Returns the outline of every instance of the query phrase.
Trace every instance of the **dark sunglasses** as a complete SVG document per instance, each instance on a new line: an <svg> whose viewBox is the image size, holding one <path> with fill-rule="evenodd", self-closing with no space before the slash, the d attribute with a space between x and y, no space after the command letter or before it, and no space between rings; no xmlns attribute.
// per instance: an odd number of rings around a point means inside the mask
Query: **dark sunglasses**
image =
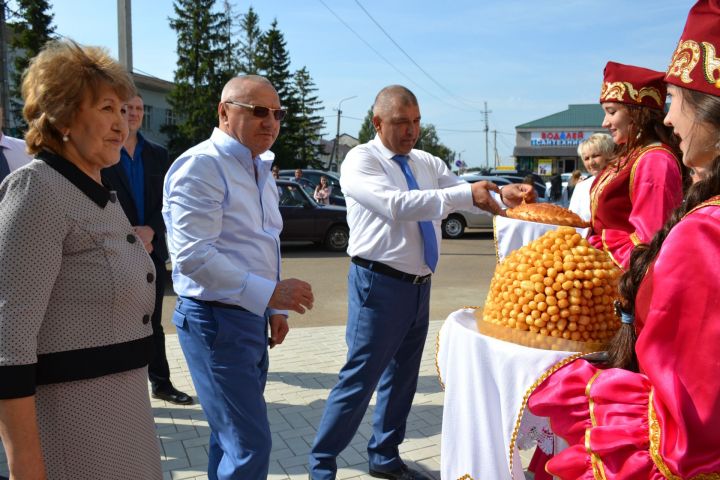
<svg viewBox="0 0 720 480"><path fill-rule="evenodd" d="M252 111L253 116L260 118L266 118L271 111L275 120L282 121L285 117L288 111L284 109L275 109L263 106L259 106L247 104L235 101L228 100L223 103L229 104L248 109Z"/></svg>

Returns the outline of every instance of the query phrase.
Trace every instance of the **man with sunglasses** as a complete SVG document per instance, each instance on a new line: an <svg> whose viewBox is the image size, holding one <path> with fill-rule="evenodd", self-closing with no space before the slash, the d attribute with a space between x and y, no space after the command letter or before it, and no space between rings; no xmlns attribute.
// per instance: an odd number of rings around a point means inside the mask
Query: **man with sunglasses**
<svg viewBox="0 0 720 480"><path fill-rule="evenodd" d="M271 175L272 155L264 155L276 140L284 114L276 91L267 79L257 76L242 76L230 80L224 87L218 107L219 124L209 139L184 152L172 165L165 179L163 209L173 267L173 279L178 298L173 320L197 393L210 427L208 475L210 479L265 479L268 473L271 437L263 395L268 371L268 348L282 343L288 331L287 310L303 313L314 305L311 285L296 279L280 280L280 232L282 228L278 193Z"/></svg>
<svg viewBox="0 0 720 480"><path fill-rule="evenodd" d="M367 447L370 477L400 480L429 480L428 476L407 467L400 457L399 448L404 439L406 424L417 385L420 363L429 323L430 280L439 259L440 229L441 220L454 210L470 210L475 206L492 213L500 213L499 201L515 205L526 195L533 202L535 193L531 185L506 185L501 192L493 183L481 181L471 185L457 178L439 158L414 148L420 134L420 112L416 96L405 87L393 85L380 90L373 107L373 124L377 133L375 139L351 149L342 165L341 186L347 202L347 216L350 232L348 254L352 256L348 282L347 361L339 373L339 380L329 395L310 455L310 478L314 480L335 480L337 469L336 457L347 447L355 434L377 386L377 395L372 434Z"/></svg>

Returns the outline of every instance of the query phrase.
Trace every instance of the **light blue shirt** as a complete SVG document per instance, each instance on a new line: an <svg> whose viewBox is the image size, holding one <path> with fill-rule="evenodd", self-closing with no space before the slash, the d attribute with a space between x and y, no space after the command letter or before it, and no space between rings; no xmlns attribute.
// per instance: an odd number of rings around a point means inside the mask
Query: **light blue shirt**
<svg viewBox="0 0 720 480"><path fill-rule="evenodd" d="M270 174L271 160L252 158L249 149L216 127L209 139L189 149L174 162L166 175L163 194L163 215L167 230L168 245L173 267L174 289L178 295L209 301L217 301L241 306L253 313L263 315L280 276L280 244L279 237L282 227L277 188ZM271 314L287 314L286 311L270 310Z"/></svg>

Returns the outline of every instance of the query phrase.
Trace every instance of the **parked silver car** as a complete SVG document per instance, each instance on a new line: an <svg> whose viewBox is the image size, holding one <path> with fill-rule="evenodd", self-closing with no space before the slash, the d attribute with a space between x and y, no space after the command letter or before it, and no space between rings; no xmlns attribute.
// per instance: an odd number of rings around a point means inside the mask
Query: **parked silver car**
<svg viewBox="0 0 720 480"><path fill-rule="evenodd" d="M478 213L466 211L459 211L449 214L447 218L443 220L441 228L443 238L454 239L460 238L464 233L466 228L492 228L493 223L493 219L492 215L485 213ZM485 176L470 174L459 177L467 182L472 183L483 180L490 181L499 186L510 184L510 180L497 176Z"/></svg>

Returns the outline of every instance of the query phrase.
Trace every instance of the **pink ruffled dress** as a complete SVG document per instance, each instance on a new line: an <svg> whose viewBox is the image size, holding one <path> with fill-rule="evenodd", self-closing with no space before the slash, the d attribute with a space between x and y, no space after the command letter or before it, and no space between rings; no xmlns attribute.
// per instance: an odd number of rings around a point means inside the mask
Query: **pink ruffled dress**
<svg viewBox="0 0 720 480"><path fill-rule="evenodd" d="M672 229L641 285L636 301L637 353L641 374L619 369L600 369L583 360L572 362L549 377L530 397L528 407L536 415L549 417L554 432L567 440L570 446L547 463L546 471L563 479L720 479L720 197L716 197L691 212Z"/></svg>

